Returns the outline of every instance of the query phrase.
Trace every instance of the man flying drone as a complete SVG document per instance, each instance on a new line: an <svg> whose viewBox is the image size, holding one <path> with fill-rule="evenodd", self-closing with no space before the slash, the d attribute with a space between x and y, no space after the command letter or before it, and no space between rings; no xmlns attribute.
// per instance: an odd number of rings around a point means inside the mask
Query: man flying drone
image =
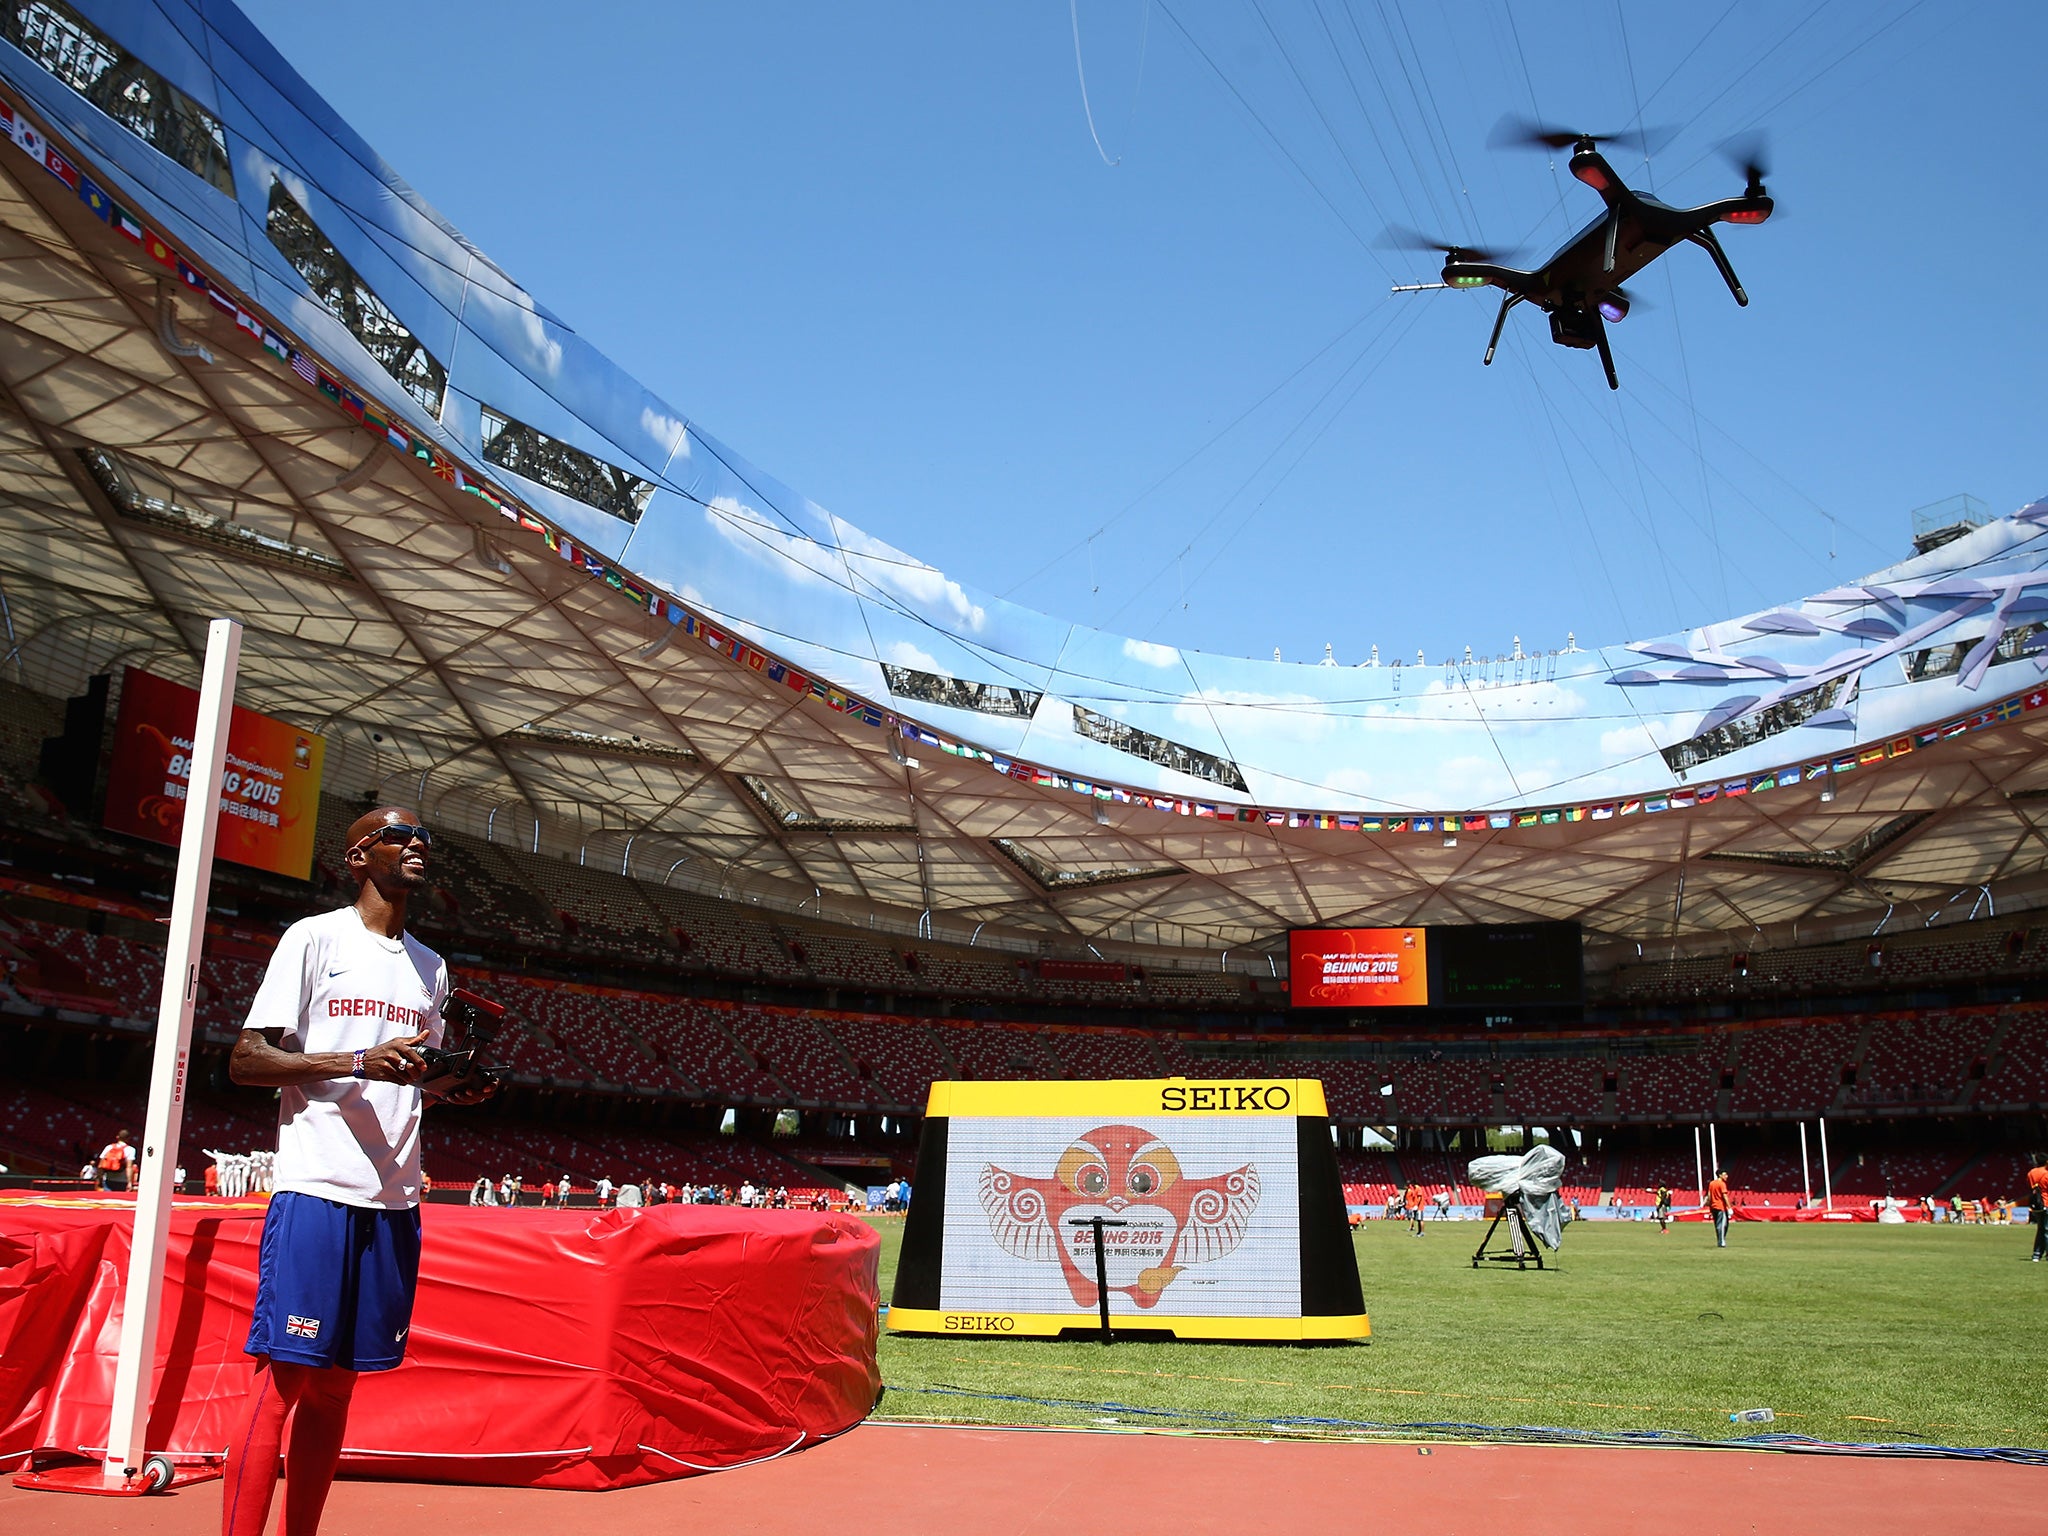
<svg viewBox="0 0 2048 1536"><path fill-rule="evenodd" d="M1439 250L1446 255L1440 284L1396 287L1398 292L1438 286L1455 288L1496 287L1505 291L1482 362L1491 365L1508 312L1519 303L1532 303L1549 315L1552 340L1563 347L1598 350L1610 389L1619 389L1605 324L1623 320L1634 301L1621 284L1677 244L1689 242L1707 250L1739 306L1749 301L1712 228L1717 223L1757 225L1769 219L1775 206L1764 185L1766 170L1756 143L1734 151L1746 182L1743 194L1690 208L1677 208L1626 186L1597 146L1626 140L1647 148L1650 134L1600 135L1558 130L1508 117L1497 126L1488 143L1570 149L1569 174L1600 194L1606 209L1539 267L1527 271L1502 264L1499 253L1390 229L1385 243L1404 248Z"/></svg>

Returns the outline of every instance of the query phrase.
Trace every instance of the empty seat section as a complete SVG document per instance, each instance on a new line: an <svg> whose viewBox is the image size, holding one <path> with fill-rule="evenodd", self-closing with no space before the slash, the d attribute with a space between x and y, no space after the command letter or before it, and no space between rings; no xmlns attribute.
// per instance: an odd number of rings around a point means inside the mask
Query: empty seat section
<svg viewBox="0 0 2048 1536"><path fill-rule="evenodd" d="M623 994L612 999L612 1005L677 1072L717 1096L780 1104L796 1096L761 1064L752 1051L727 1031L725 1023L734 1011L728 1006L681 998L660 998L650 994Z"/></svg>
<svg viewBox="0 0 2048 1536"><path fill-rule="evenodd" d="M931 1083L954 1075L937 1028L919 1021L881 1016L834 1013L821 1020L854 1063L856 1072L868 1083L876 1099L885 1106L923 1111Z"/></svg>
<svg viewBox="0 0 2048 1536"><path fill-rule="evenodd" d="M1701 1049L1682 1053L1622 1057L1618 1064L1617 1112L1623 1116L1706 1116L1713 1108L1725 1043L1719 1036L1710 1036Z"/></svg>
<svg viewBox="0 0 2048 1536"><path fill-rule="evenodd" d="M833 1039L815 1022L808 1011L741 1004L720 1011L719 1022L753 1054L762 1067L789 1086L798 1100L854 1106L878 1104L876 1092L858 1077Z"/></svg>
<svg viewBox="0 0 2048 1536"><path fill-rule="evenodd" d="M1821 1113L1832 1104L1842 1084L1843 1070L1850 1065L1861 1030L1860 1021L1853 1020L1801 1021L1741 1031L1737 1038L1737 1071L1730 1104L1734 1113L1792 1111L1809 1115Z"/></svg>

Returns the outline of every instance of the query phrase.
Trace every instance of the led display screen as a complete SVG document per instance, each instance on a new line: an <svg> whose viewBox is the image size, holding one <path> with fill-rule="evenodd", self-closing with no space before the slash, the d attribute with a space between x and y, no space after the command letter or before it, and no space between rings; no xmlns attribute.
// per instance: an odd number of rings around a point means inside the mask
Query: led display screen
<svg viewBox="0 0 2048 1536"><path fill-rule="evenodd" d="M1362 928L1358 929L1301 929L1290 932L1290 1002L1297 1007L1336 1008L1371 1008L1425 1005L1429 1000L1428 970L1429 948L1428 931L1420 928Z"/></svg>
<svg viewBox="0 0 2048 1536"><path fill-rule="evenodd" d="M232 710L216 845L217 857L302 880L310 875L324 755L324 738L238 706ZM176 846L181 835L200 695L195 690L131 667L125 670L103 820L109 830Z"/></svg>
<svg viewBox="0 0 2048 1536"><path fill-rule="evenodd" d="M889 1326L897 1331L1045 1335L1098 1329L1104 1296L1113 1328L1209 1338L1349 1338L1368 1333L1321 1085L1313 1080L937 1083L933 1085Z"/></svg>
<svg viewBox="0 0 2048 1536"><path fill-rule="evenodd" d="M1583 967L1581 930L1575 922L1431 929L1432 963L1431 1002L1438 1005L1482 1007L1578 1003L1582 999Z"/></svg>
<svg viewBox="0 0 2048 1536"><path fill-rule="evenodd" d="M1464 1008L1566 1006L1582 1001L1582 934L1576 922L1544 923L1417 928L1306 929L1290 932L1290 1003L1301 1008L1459 1007Z"/></svg>

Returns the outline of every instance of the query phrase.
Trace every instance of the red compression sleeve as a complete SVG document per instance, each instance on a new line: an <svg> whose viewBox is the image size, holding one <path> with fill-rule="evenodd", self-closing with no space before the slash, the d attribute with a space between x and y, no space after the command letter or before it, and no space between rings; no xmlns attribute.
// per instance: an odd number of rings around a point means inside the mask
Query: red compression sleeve
<svg viewBox="0 0 2048 1536"><path fill-rule="evenodd" d="M356 1372L333 1369L304 1370L305 1381L297 1394L287 1453L283 1536L314 1536L339 1463Z"/></svg>
<svg viewBox="0 0 2048 1536"><path fill-rule="evenodd" d="M222 1526L223 1536L262 1536L276 1485L285 1420L289 1405L280 1391L274 1368L267 1361L259 1362L250 1397L249 1417L238 1440L230 1446L225 1465Z"/></svg>

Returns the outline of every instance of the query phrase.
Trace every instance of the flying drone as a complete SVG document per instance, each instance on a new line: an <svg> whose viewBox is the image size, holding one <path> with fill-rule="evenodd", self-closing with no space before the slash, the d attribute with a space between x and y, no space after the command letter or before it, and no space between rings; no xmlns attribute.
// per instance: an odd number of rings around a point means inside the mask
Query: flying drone
<svg viewBox="0 0 2048 1536"><path fill-rule="evenodd" d="M1401 230L1389 230L1386 243L1399 247L1442 251L1446 258L1439 284L1397 285L1395 292L1491 286L1505 291L1482 362L1491 365L1508 314L1517 304L1531 303L1549 315L1552 342L1571 349L1597 349L1610 389L1619 389L1605 323L1622 321L1636 301L1621 285L1675 245L1686 241L1707 250L1739 306L1749 301L1712 228L1717 222L1751 226L1769 220L1775 204L1766 191L1759 144L1735 152L1747 185L1741 195L1681 209L1627 186L1598 148L1602 143L1633 142L1647 149L1649 134L1606 135L1563 131L1506 117L1488 142L1571 151L1569 174L1601 195L1606 211L1574 235L1539 268L1524 270L1503 264L1501 254Z"/></svg>

